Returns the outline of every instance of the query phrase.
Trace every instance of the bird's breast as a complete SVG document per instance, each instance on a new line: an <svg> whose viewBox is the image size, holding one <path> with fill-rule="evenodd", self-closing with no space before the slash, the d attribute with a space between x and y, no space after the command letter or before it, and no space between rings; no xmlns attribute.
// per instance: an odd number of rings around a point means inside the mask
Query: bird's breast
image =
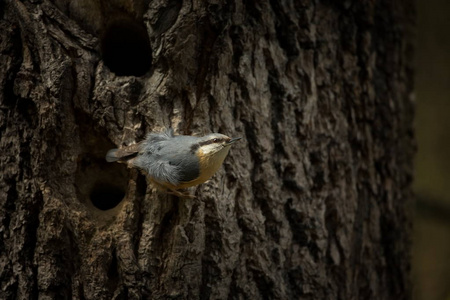
<svg viewBox="0 0 450 300"><path fill-rule="evenodd" d="M198 178L191 181L185 182L181 184L179 188L185 188L197 185L203 183L209 179L215 174L222 164L229 151L229 146L217 153L209 155L204 155L200 148L197 153L197 155L199 158L200 169L200 173Z"/></svg>

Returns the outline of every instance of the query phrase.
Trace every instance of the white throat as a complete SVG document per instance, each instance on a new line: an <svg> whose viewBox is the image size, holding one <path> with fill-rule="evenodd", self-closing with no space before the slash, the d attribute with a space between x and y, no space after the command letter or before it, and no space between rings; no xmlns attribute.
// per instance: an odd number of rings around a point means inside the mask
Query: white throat
<svg viewBox="0 0 450 300"><path fill-rule="evenodd" d="M214 144L209 144L201 147L201 151L202 151L204 155L209 155L217 153L217 156L219 153L217 152L225 152L225 157L228 152L230 147L231 146L225 146L218 144L216 144L212 143Z"/></svg>
<svg viewBox="0 0 450 300"><path fill-rule="evenodd" d="M203 167L207 169L209 169L209 171L213 173L217 171L222 164L224 160L228 154L231 147L230 146L232 145L228 145L224 147L220 145L207 145L201 148L201 149L203 156L204 163Z"/></svg>

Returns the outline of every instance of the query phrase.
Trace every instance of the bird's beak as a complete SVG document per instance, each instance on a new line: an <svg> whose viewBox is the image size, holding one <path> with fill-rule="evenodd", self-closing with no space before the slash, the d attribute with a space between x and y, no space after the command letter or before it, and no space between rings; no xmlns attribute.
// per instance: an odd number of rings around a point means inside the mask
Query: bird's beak
<svg viewBox="0 0 450 300"><path fill-rule="evenodd" d="M230 145L236 142L242 138L240 137L236 138L233 138L229 141L225 144L227 145Z"/></svg>

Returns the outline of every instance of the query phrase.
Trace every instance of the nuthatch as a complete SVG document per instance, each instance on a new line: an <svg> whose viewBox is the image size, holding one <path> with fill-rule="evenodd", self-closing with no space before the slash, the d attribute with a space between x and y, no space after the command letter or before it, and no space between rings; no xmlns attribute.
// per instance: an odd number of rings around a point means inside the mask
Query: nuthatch
<svg viewBox="0 0 450 300"><path fill-rule="evenodd" d="M242 138L231 138L225 135L217 133L214 133L201 137L181 135L174 136L172 128L161 133L152 133L148 134L145 140L139 143L120 149L110 149L106 155L107 162L125 162L131 167L136 167L145 171L149 176L150 181L160 188L168 189L178 196L190 196L176 191L203 183L213 176L222 164L229 151L232 144Z"/></svg>

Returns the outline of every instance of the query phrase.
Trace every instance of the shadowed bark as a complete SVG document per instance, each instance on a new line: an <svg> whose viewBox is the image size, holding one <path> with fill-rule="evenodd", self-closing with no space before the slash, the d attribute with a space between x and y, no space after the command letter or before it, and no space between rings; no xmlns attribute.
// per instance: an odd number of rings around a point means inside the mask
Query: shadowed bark
<svg viewBox="0 0 450 300"><path fill-rule="evenodd" d="M409 268L409 214L414 146L412 126L412 28L415 19L411 1L348 1L341 5L330 1L200 1L196 2L167 0L147 1L30 1L8 0L0 6L0 177L0 299L410 299ZM192 190L195 200L161 194L148 185L144 175L121 164L108 164L104 158L108 149L141 141L146 133L171 126L179 134L203 134L215 131L244 139L234 145L222 168L210 181Z"/></svg>

